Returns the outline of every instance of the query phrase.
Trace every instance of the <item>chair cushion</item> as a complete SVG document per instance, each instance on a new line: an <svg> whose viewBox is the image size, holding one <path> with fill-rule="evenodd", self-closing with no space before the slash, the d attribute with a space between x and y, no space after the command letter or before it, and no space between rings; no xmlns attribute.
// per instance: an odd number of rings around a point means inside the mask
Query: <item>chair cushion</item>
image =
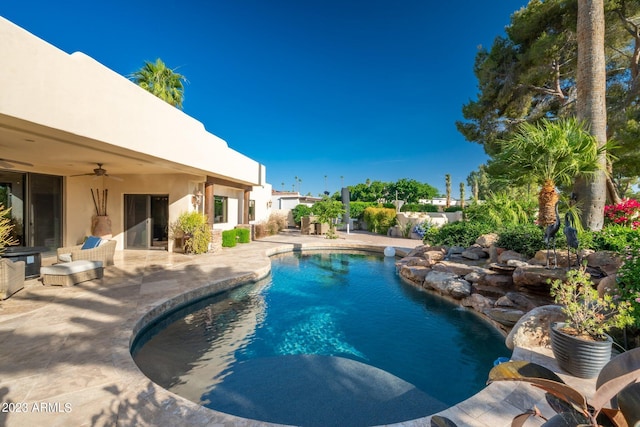
<svg viewBox="0 0 640 427"><path fill-rule="evenodd" d="M58 256L58 260L61 262L69 262L73 261L72 258L72 254L70 253L66 253L62 254L59 254Z"/></svg>
<svg viewBox="0 0 640 427"><path fill-rule="evenodd" d="M93 236L89 236L85 241L81 248L82 250L87 249L91 249L95 248L99 246L102 240L100 237Z"/></svg>

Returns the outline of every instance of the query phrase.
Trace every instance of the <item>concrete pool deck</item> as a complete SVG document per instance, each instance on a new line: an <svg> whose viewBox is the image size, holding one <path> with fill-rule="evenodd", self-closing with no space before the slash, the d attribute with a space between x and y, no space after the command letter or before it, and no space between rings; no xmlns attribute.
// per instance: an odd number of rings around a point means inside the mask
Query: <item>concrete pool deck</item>
<svg viewBox="0 0 640 427"><path fill-rule="evenodd" d="M116 251L115 265L107 268L103 279L80 283L72 287L43 286L38 280L27 280L25 288L0 304L0 426L175 426L182 425L205 426L261 426L276 425L241 418L204 408L156 385L140 372L129 353L132 337L144 324L180 303L214 291L226 289L239 283L267 275L270 269L269 254L301 249L318 249L342 246L368 248L374 246L382 249L387 246L409 249L421 243L415 240L401 239L355 232L335 240L286 232L262 240L222 250L218 253L195 256L161 251ZM545 415L554 414L544 401L544 394L528 384L494 384L467 400L440 413L462 426L497 427L510 425L513 417L537 404ZM549 349L542 349L538 352L516 349L512 358L535 361L559 372ZM595 381L576 379L559 373L567 383L592 395ZM430 425L430 416L397 424L408 427Z"/></svg>

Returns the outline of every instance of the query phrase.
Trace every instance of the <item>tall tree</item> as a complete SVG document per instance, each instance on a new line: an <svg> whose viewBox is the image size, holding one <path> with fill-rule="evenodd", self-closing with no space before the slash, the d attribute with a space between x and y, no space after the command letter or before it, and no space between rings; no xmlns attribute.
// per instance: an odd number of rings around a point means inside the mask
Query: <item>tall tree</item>
<svg viewBox="0 0 640 427"><path fill-rule="evenodd" d="M604 208L606 201L606 152L603 148L607 141L606 82L606 67L604 41L605 27L604 0L578 0L577 34L578 46L577 91L577 100L576 107L578 120L587 124L600 149L598 157L599 169L590 177L578 176L574 188L582 213L582 225L586 228L592 230L600 230L604 222Z"/></svg>
<svg viewBox="0 0 640 427"><path fill-rule="evenodd" d="M143 67L130 76L133 82L173 106L182 109L184 97L184 87L183 82L187 82L184 76L167 67L159 57L155 62L146 61Z"/></svg>
<svg viewBox="0 0 640 427"><path fill-rule="evenodd" d="M465 186L463 182L462 181L459 185L460 191L460 200L461 206L464 210L465 204Z"/></svg>

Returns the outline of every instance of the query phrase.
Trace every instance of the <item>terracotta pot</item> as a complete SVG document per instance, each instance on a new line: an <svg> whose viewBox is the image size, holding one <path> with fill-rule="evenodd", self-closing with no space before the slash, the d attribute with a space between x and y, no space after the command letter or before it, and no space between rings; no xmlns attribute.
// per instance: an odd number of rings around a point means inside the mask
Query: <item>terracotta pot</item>
<svg viewBox="0 0 640 427"><path fill-rule="evenodd" d="M94 216L92 223L92 235L103 238L108 239L112 238L111 222L109 216Z"/></svg>
<svg viewBox="0 0 640 427"><path fill-rule="evenodd" d="M551 345L554 356L560 368L573 375L580 378L594 378L611 358L611 353L613 340L607 334L607 340L603 341L593 341L584 339L570 335L559 330L565 326L565 323L558 322L551 325Z"/></svg>

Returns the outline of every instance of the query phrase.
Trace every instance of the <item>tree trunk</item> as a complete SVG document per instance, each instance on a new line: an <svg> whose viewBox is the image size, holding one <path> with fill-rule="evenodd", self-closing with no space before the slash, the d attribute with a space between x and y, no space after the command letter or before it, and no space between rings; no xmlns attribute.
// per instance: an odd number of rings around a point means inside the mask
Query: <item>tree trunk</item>
<svg viewBox="0 0 640 427"><path fill-rule="evenodd" d="M577 79L576 83L577 93L576 107L578 120L589 126L590 131L600 146L606 144L606 124L607 120L605 95L606 91L606 76L604 42L605 23L604 14L604 0L578 0L577 38L578 44L578 56ZM604 208L606 200L606 156L604 152L600 157L602 170L589 179L577 178L574 187L574 192L582 212L582 224L586 229L598 230L602 228L604 220Z"/></svg>
<svg viewBox="0 0 640 427"><path fill-rule="evenodd" d="M538 195L539 210L538 213L538 225L545 227L555 223L556 219L555 210L555 205L559 198L559 196L555 189L555 183L550 180L546 180L543 185Z"/></svg>

